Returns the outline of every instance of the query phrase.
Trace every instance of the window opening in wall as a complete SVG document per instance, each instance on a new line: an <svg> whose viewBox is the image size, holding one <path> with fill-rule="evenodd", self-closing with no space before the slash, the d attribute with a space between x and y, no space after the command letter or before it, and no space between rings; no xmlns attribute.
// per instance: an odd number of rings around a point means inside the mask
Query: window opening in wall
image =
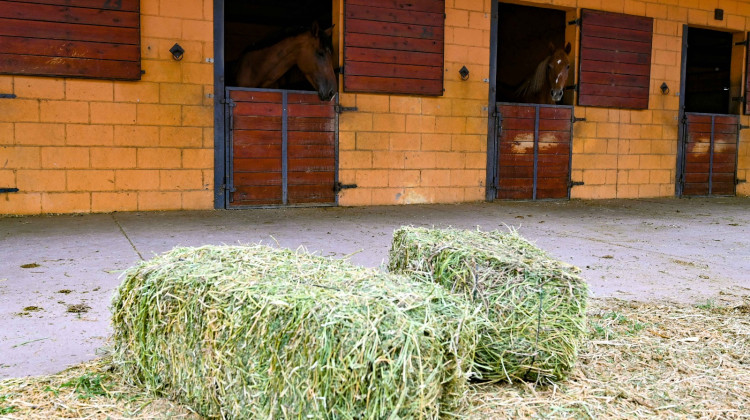
<svg viewBox="0 0 750 420"><path fill-rule="evenodd" d="M564 97L560 97L559 89L572 84L574 71L573 58L571 48L566 40L567 22L567 12L560 10L510 4L500 3L498 11L497 102L541 103L573 105L573 95L571 90L562 90ZM542 65L545 67L539 67L541 62L553 57ZM545 72L545 74L537 73L537 69Z"/></svg>
<svg viewBox="0 0 750 420"><path fill-rule="evenodd" d="M243 65L259 66L260 62L241 64L241 59L244 52L255 51L271 46L284 39L308 31L320 31L324 51L330 48L334 63L338 58L332 51L330 35L332 24L332 2L316 0L295 0L259 1L225 0L225 53L226 85L263 88L302 90L314 90L311 74L316 73L318 64L314 61L320 58L321 53L319 49L311 50L304 65L309 67L304 72L296 65L292 65L288 71L281 71L281 76L277 77L278 69L263 69L264 77L253 79L262 86L245 86L238 74ZM281 61L282 52L275 52L264 61Z"/></svg>
<svg viewBox="0 0 750 420"><path fill-rule="evenodd" d="M688 44L685 77L685 112L700 113L729 114L732 107L732 66L733 34L727 32L691 27L688 31Z"/></svg>

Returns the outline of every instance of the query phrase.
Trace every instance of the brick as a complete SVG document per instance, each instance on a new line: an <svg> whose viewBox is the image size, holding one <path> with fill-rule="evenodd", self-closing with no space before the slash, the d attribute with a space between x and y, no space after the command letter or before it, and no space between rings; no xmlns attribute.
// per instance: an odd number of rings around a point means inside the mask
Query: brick
<svg viewBox="0 0 750 420"><path fill-rule="evenodd" d="M15 76L14 83L14 92L18 98L29 99L63 99L65 96L65 80L58 78L34 77L19 76Z"/></svg>
<svg viewBox="0 0 750 420"><path fill-rule="evenodd" d="M65 143L66 133L65 124L36 123L15 123L15 144L24 145L56 145L61 146Z"/></svg>
<svg viewBox="0 0 750 420"><path fill-rule="evenodd" d="M448 116L452 115L452 101L442 98L422 98L422 115L433 115Z"/></svg>
<svg viewBox="0 0 750 420"><path fill-rule="evenodd" d="M386 95L364 94L356 94L356 105L358 109L358 112L389 112L390 108L390 97ZM345 106L343 102L341 106Z"/></svg>
<svg viewBox="0 0 750 420"><path fill-rule="evenodd" d="M199 85L192 85L181 83L162 83L159 85L160 89L160 103L165 104L196 105L201 105L203 102L203 87Z"/></svg>
<svg viewBox="0 0 750 420"><path fill-rule="evenodd" d="M398 151L399 150L419 150L421 146L421 135L417 134L409 133L389 133L390 141L390 150Z"/></svg>
<svg viewBox="0 0 750 420"><path fill-rule="evenodd" d="M16 186L20 191L39 192L60 192L66 190L66 171L62 170L38 170L34 169L26 170L17 170L16 179Z"/></svg>
<svg viewBox="0 0 750 420"><path fill-rule="evenodd" d="M343 113L339 118L339 129L341 132L350 131L372 131L373 127L373 114L357 112L355 113Z"/></svg>
<svg viewBox="0 0 750 420"><path fill-rule="evenodd" d="M104 147L100 148L91 148L91 167L97 169L111 169L132 168L136 168L136 149L132 148L118 147Z"/></svg>
<svg viewBox="0 0 750 420"><path fill-rule="evenodd" d="M419 114L421 111L421 98L417 97L403 96L390 96L390 113L415 114Z"/></svg>
<svg viewBox="0 0 750 420"><path fill-rule="evenodd" d="M176 126L181 124L181 114L182 110L179 105L144 104L137 104L137 121L139 125L169 125Z"/></svg>
<svg viewBox="0 0 750 420"><path fill-rule="evenodd" d="M115 184L115 178L114 171L110 170L70 170L66 172L67 186L67 191L110 191L114 190Z"/></svg>
<svg viewBox="0 0 750 420"><path fill-rule="evenodd" d="M421 170L388 170L388 187L403 187L405 188L419 186L421 177Z"/></svg>
<svg viewBox="0 0 750 420"><path fill-rule="evenodd" d="M418 152L405 152L404 157L404 168L409 169L428 169L437 168L436 161L436 152L427 152L422 151Z"/></svg>
<svg viewBox="0 0 750 420"><path fill-rule="evenodd" d="M470 117L466 119L466 134L477 134L486 136L488 127L488 117L480 118L472 118Z"/></svg>
<svg viewBox="0 0 750 420"><path fill-rule="evenodd" d="M14 134L14 124L10 123L0 123L0 145L12 145L15 143Z"/></svg>
<svg viewBox="0 0 750 420"><path fill-rule="evenodd" d="M179 210L182 208L181 201L181 192L167 192L145 191L138 193L138 211L145 211L168 210Z"/></svg>
<svg viewBox="0 0 750 420"><path fill-rule="evenodd" d="M182 152L182 167L188 169L212 169L214 164L214 149L184 149Z"/></svg>
<svg viewBox="0 0 750 420"><path fill-rule="evenodd" d="M52 169L65 169L88 168L90 163L89 159L90 153L89 148L85 147L41 147L41 167Z"/></svg>
<svg viewBox="0 0 750 420"><path fill-rule="evenodd" d="M168 17L141 15L141 33L146 34L151 37L161 38L178 39L182 39L182 20L180 19Z"/></svg>
<svg viewBox="0 0 750 420"><path fill-rule="evenodd" d="M112 81L94 80L83 80L67 79L65 83L65 98L69 100L98 101L112 101L114 98L114 89Z"/></svg>
<svg viewBox="0 0 750 420"><path fill-rule="evenodd" d="M159 187L160 179L158 170L131 170L119 170L115 171L115 186L117 191L130 191L157 190Z"/></svg>
<svg viewBox="0 0 750 420"><path fill-rule="evenodd" d="M474 0L454 0L454 7L457 9L469 10L478 11L483 11L484 7L483 2Z"/></svg>
<svg viewBox="0 0 750 420"><path fill-rule="evenodd" d="M114 144L117 146L155 146L159 144L160 132L160 128L153 126L116 125L114 127Z"/></svg>
<svg viewBox="0 0 750 420"><path fill-rule="evenodd" d="M388 187L388 171L384 170L357 170L355 178L355 182L359 188Z"/></svg>
<svg viewBox="0 0 750 420"><path fill-rule="evenodd" d="M182 20L182 39L208 42L213 40L213 22L194 20Z"/></svg>
<svg viewBox="0 0 750 420"><path fill-rule="evenodd" d="M486 153L482 152L483 153L466 153L465 158L465 165L466 169L477 169L486 170L487 161L486 160Z"/></svg>
<svg viewBox="0 0 750 420"><path fill-rule="evenodd" d="M406 124L405 131L411 133L432 133L435 131L436 123L435 116L427 115L406 115Z"/></svg>
<svg viewBox="0 0 750 420"><path fill-rule="evenodd" d="M405 116L400 114L373 114L373 131L390 132L405 132Z"/></svg>
<svg viewBox="0 0 750 420"><path fill-rule="evenodd" d="M182 210L209 210L214 208L214 199L213 190L212 186L209 190L199 191L189 191L181 193L182 201Z"/></svg>
<svg viewBox="0 0 750 420"><path fill-rule="evenodd" d="M348 169L373 168L373 152L369 151L343 151L339 151L339 169L342 170Z"/></svg>
<svg viewBox="0 0 750 420"><path fill-rule="evenodd" d="M363 189L358 188L354 189L350 189L344 190L339 194L339 205L344 206L368 206L372 205L372 189Z"/></svg>
<svg viewBox="0 0 750 420"><path fill-rule="evenodd" d="M451 117L437 116L436 119L436 133L457 134L461 134L465 133L466 129L466 118L462 117Z"/></svg>
<svg viewBox="0 0 750 420"><path fill-rule="evenodd" d="M165 126L160 128L160 136L159 145L163 147L174 147L199 148L202 146L203 138L202 140L203 130L198 127L169 127Z"/></svg>
<svg viewBox="0 0 750 420"><path fill-rule="evenodd" d="M40 106L39 101L35 100L21 99L15 99L11 100L0 100L0 122L35 122L40 120Z"/></svg>
<svg viewBox="0 0 750 420"><path fill-rule="evenodd" d="M584 170L582 176L582 180L585 185L602 185L607 183L607 170Z"/></svg>
<svg viewBox="0 0 750 420"><path fill-rule="evenodd" d="M356 135L356 150L387 150L389 147L389 133L365 132L358 132Z"/></svg>
<svg viewBox="0 0 750 420"><path fill-rule="evenodd" d="M153 169L151 168L165 169L180 168L181 164L181 150L176 148L139 148L137 154L137 167L144 169Z"/></svg>
<svg viewBox="0 0 750 420"><path fill-rule="evenodd" d="M0 185L11 186L16 186L16 171L12 169L0 169Z"/></svg>
<svg viewBox="0 0 750 420"><path fill-rule="evenodd" d="M214 110L213 106L182 106L182 125L185 126L213 127L214 121Z"/></svg>
<svg viewBox="0 0 750 420"><path fill-rule="evenodd" d="M21 192L17 193L0 195L0 214L11 215L28 215L41 213L41 193L26 193Z"/></svg>
<svg viewBox="0 0 750 420"><path fill-rule="evenodd" d="M421 180L420 185L424 187L436 187L451 186L451 171L444 169L437 169L433 170L421 170Z"/></svg>
<svg viewBox="0 0 750 420"><path fill-rule="evenodd" d="M127 103L109 103L103 102L97 103L91 103L91 122L95 124L135 124L136 120L136 105Z"/></svg>
<svg viewBox="0 0 750 420"><path fill-rule="evenodd" d="M89 102L65 101L40 101L40 117L41 121L46 122L81 123L89 123Z"/></svg>
<svg viewBox="0 0 750 420"><path fill-rule="evenodd" d="M466 153L442 152L435 152L435 167L442 169L463 169L467 167L466 162ZM486 161L486 155L485 158Z"/></svg>
<svg viewBox="0 0 750 420"><path fill-rule="evenodd" d="M397 151L372 151L372 168L391 169L403 169L405 166L405 152Z"/></svg>
<svg viewBox="0 0 750 420"><path fill-rule="evenodd" d="M92 192L92 198L91 211L94 212L132 211L137 211L137 193L133 192Z"/></svg>
<svg viewBox="0 0 750 420"><path fill-rule="evenodd" d="M91 198L89 193L43 193L41 203L41 213L86 213L90 211Z"/></svg>
<svg viewBox="0 0 750 420"><path fill-rule="evenodd" d="M408 204L420 204L433 202L431 191L423 188L410 188L406 189L398 188L388 188L386 189L373 190L373 205L388 205L397 204L401 205Z"/></svg>
<svg viewBox="0 0 750 420"><path fill-rule="evenodd" d="M110 146L114 144L114 127L111 125L95 125L69 124L66 127L66 144L71 145L100 146Z"/></svg>
<svg viewBox="0 0 750 420"><path fill-rule="evenodd" d="M145 59L141 61L142 68L145 72L142 76L141 82L182 82L182 68L179 62L173 60L171 61L164 61L148 60Z"/></svg>
<svg viewBox="0 0 750 420"><path fill-rule="evenodd" d="M469 27L469 18L470 12L466 10L448 9L446 12L445 26L449 27Z"/></svg>
<svg viewBox="0 0 750 420"><path fill-rule="evenodd" d="M425 151L447 151L451 150L452 140L452 136L449 134L426 134L422 136L422 140L421 149Z"/></svg>
<svg viewBox="0 0 750 420"><path fill-rule="evenodd" d="M488 13L482 12L477 12L473 11L469 13L469 23L468 27L476 29L486 30L490 30L490 26L491 22Z"/></svg>
<svg viewBox="0 0 750 420"><path fill-rule="evenodd" d="M160 183L160 190L180 190L201 189L203 186L202 171L194 169L190 169L188 170L165 170L159 171Z"/></svg>
<svg viewBox="0 0 750 420"><path fill-rule="evenodd" d="M17 146L0 146L0 162L2 162L2 167L5 168L19 169L24 168L37 169L40 167L41 157L41 147Z"/></svg>
<svg viewBox="0 0 750 420"><path fill-rule="evenodd" d="M356 132L339 132L339 150L352 150L356 149Z"/></svg>
<svg viewBox="0 0 750 420"><path fill-rule="evenodd" d="M213 65L204 63L184 63L182 67L182 82L190 84L213 84Z"/></svg>
<svg viewBox="0 0 750 420"><path fill-rule="evenodd" d="M114 85L114 100L118 102L154 103L158 103L160 91L158 83L154 83L140 81L136 82L116 82Z"/></svg>
<svg viewBox="0 0 750 420"><path fill-rule="evenodd" d="M182 0L159 0L159 13L161 16L194 19L204 19L203 8L203 2L199 1L186 2Z"/></svg>

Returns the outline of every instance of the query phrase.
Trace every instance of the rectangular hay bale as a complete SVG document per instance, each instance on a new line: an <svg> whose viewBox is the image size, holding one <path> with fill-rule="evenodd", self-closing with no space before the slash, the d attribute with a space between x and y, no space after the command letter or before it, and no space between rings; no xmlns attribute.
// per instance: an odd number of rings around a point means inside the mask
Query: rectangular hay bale
<svg viewBox="0 0 750 420"><path fill-rule="evenodd" d="M435 419L462 406L477 337L470 305L438 286L351 265L345 261L334 260L305 253L257 245L253 246L179 248L129 269L113 300L115 359L132 381L188 405L204 416L241 419L258 418L315 418L360 419L406 418Z"/></svg>
<svg viewBox="0 0 750 420"><path fill-rule="evenodd" d="M435 229L404 227L395 231L390 252L389 268L391 272L410 276L417 280L437 282L457 294L480 304L488 322L478 326L480 334L474 366L483 380L494 381L531 380L552 381L565 379L577 358L578 347L585 334L588 286L580 276L577 268L554 259L513 231L508 233L474 231L454 229Z"/></svg>

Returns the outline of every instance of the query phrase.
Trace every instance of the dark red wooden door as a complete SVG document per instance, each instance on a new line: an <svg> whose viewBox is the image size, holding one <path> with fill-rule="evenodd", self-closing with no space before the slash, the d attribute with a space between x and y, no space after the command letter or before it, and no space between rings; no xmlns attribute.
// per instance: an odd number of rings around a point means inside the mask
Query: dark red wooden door
<svg viewBox="0 0 750 420"><path fill-rule="evenodd" d="M228 207L280 206L302 204L332 205L336 203L336 194L334 189L336 182L336 115L333 102L321 102L315 92L229 88L227 94L230 106L228 132L230 146L229 165Z"/></svg>
<svg viewBox="0 0 750 420"><path fill-rule="evenodd" d="M498 121L498 164L497 199L564 199L569 197L571 145L571 137L573 110L572 106L559 106L524 104L514 104L498 103L497 107Z"/></svg>
<svg viewBox="0 0 750 420"><path fill-rule="evenodd" d="M728 115L685 113L684 124L684 154L682 184L682 196L734 195L736 184L737 152L739 135L739 118L735 115Z"/></svg>

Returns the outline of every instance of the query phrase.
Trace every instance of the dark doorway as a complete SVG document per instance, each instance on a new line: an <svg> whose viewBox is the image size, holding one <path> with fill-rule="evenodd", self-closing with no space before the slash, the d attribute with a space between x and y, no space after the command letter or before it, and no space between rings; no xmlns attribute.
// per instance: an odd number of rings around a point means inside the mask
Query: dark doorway
<svg viewBox="0 0 750 420"><path fill-rule="evenodd" d="M733 43L733 37L731 33L705 29L689 27L687 38L688 47L685 74L685 112L721 114L729 114L731 101L731 67Z"/></svg>
<svg viewBox="0 0 750 420"><path fill-rule="evenodd" d="M552 43L558 48L564 47L566 42L566 12L560 10L500 3L498 12L497 98L497 102L513 102L512 92L536 69L538 64L550 54L549 44ZM572 98L564 98L563 103L572 104ZM570 103L565 99L571 99Z"/></svg>
<svg viewBox="0 0 750 420"><path fill-rule="evenodd" d="M313 22L317 21L321 28L329 28L332 23L332 2L328 0L281 0L271 1L249 0L225 0L225 22L224 26L226 82L227 86L233 86L232 64L246 48L268 44L274 40L283 38L284 34L295 31L299 28L311 27ZM279 89L314 90L313 88L295 67L283 78Z"/></svg>

